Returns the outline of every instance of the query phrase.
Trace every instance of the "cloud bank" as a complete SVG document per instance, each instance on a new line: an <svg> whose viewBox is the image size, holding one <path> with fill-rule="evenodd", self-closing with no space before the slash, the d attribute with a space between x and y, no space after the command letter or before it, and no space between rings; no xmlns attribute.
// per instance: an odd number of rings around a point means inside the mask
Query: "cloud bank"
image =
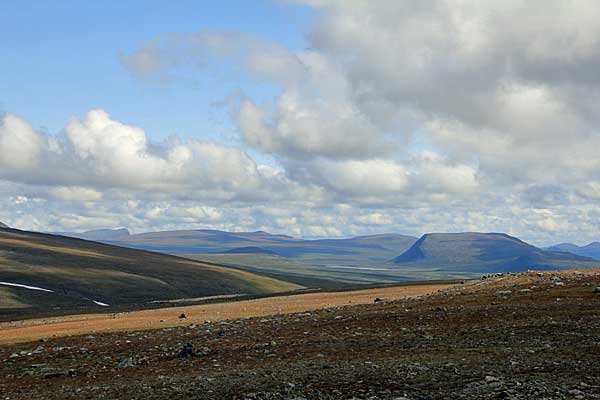
<svg viewBox="0 0 600 400"><path fill-rule="evenodd" d="M221 80L240 75L276 86L278 92L268 101L254 93L251 84L231 105L231 114L242 144L238 147L174 138L165 143L151 143L141 128L113 120L104 110L93 110L68 122L59 135L42 134L17 115L5 114L0 121L0 177L13 208L20 195L30 200L21 204L23 227L59 225L61 229L94 226L105 218L102 226L125 225L139 229L209 226L231 229L265 229L302 235L346 235L386 230L417 234L429 231L506 231L541 244L559 240L587 241L600 239L597 208L600 197L600 139L598 109L600 102L600 4L594 1L395 1L297 1L317 10L317 17L307 37L307 49L290 49L245 32L199 32L162 34L119 56L124 67L136 78L167 83L190 76ZM54 217L40 218L31 199L41 199ZM70 202L78 217L64 220L64 202ZM249 156L254 153L274 160L266 165ZM0 216L15 225L21 218L6 214Z"/></svg>

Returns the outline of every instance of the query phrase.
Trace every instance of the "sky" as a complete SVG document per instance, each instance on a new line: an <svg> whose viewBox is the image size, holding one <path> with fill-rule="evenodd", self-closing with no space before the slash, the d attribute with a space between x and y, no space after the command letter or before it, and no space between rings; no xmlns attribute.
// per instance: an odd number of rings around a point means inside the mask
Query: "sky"
<svg viewBox="0 0 600 400"><path fill-rule="evenodd" d="M198 1L56 2L7 0L0 3L0 220L16 228L45 231L76 231L127 226L132 232L209 228L239 231L263 230L305 237L338 237L387 232L419 235L428 232L507 232L539 246L566 241L583 244L600 239L600 140L598 107L600 103L600 3L595 1L515 0L412 0L398 1L320 0Z"/></svg>

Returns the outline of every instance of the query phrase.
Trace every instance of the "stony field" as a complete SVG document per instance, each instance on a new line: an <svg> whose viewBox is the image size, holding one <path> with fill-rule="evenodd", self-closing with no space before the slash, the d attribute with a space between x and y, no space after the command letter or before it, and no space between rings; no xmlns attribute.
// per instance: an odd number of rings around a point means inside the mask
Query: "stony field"
<svg viewBox="0 0 600 400"><path fill-rule="evenodd" d="M351 305L321 304L324 309L298 312L281 310L267 315L216 321L202 321L191 311L176 323L150 330L97 333L0 345L0 394L2 399L420 399L600 399L600 294L600 270L562 272L533 272L495 276L460 285L433 290L433 294L394 300L382 295L366 304Z"/></svg>

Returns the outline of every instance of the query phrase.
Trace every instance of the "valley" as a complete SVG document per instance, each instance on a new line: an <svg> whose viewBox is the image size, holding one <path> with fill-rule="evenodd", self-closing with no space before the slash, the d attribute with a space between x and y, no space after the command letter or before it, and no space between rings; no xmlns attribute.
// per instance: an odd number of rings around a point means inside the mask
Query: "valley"
<svg viewBox="0 0 600 400"><path fill-rule="evenodd" d="M499 233L437 233L425 234L420 238L398 234L383 234L341 239L306 240L284 235L276 235L265 232L228 232L211 230L156 232L125 236L108 241L116 245L162 252L179 255L187 258L245 269L253 272L280 274L305 278L311 277L342 282L349 285L361 284L386 283L439 279L464 279L476 277L486 273L523 271L529 269L564 269L600 267L600 261L585 256L544 250L526 243L515 237Z"/></svg>

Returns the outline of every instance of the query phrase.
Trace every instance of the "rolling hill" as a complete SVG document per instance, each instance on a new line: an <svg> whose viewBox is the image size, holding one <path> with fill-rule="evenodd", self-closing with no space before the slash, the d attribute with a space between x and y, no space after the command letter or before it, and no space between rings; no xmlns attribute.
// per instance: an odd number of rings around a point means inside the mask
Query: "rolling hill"
<svg viewBox="0 0 600 400"><path fill-rule="evenodd" d="M404 267L411 266L435 267L450 271L475 271L483 273L498 272L521 271L529 269L561 269L599 267L600 263L592 259L567 253L556 253L543 250L528 244L514 237L500 233L433 233L423 235L410 249L392 260L395 265Z"/></svg>
<svg viewBox="0 0 600 400"><path fill-rule="evenodd" d="M79 233L77 232L49 232L50 234L70 237L94 241L104 241L111 240L131 235L128 230L124 228L120 228L118 229L103 229L87 231Z"/></svg>
<svg viewBox="0 0 600 400"><path fill-rule="evenodd" d="M120 247L72 238L8 229L0 229L0 309L40 309L65 308L146 303L151 301L233 294L258 294L287 291L298 289L300 285L243 270L200 262L163 254Z"/></svg>
<svg viewBox="0 0 600 400"><path fill-rule="evenodd" d="M418 238L397 234L385 234L342 239L330 239L304 240L285 235L276 235L261 231L253 232L229 232L214 230L191 230L189 231L178 231L156 232L132 235L111 240L105 242L123 246L175 254L199 254L222 253L239 248L257 247L267 252L273 252L280 256L314 265L384 263L399 253L409 248Z"/></svg>
<svg viewBox="0 0 600 400"><path fill-rule="evenodd" d="M566 252L581 256L590 257L600 261L600 242L593 242L585 246L578 246L574 244L568 243L564 243L556 245L546 248L547 251L558 252Z"/></svg>

